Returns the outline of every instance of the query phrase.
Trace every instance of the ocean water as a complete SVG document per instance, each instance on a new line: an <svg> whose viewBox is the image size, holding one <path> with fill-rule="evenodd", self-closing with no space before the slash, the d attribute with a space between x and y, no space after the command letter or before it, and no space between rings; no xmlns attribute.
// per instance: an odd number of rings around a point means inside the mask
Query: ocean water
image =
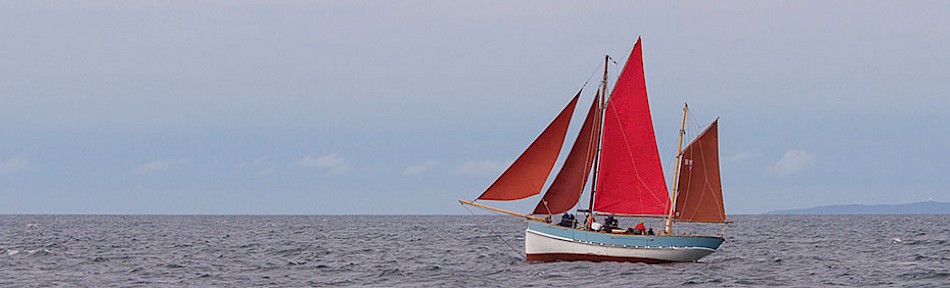
<svg viewBox="0 0 950 288"><path fill-rule="evenodd" d="M950 287L950 215L860 216L734 216L725 233L727 240L717 252L697 262L664 264L570 262L528 263L522 259L525 222L507 216L54 216L0 215L0 287L98 286L145 287L181 286L272 287L330 286L411 287L502 287L571 286L595 287L672 286L851 286ZM721 231L722 225L715 225L703 229Z"/></svg>

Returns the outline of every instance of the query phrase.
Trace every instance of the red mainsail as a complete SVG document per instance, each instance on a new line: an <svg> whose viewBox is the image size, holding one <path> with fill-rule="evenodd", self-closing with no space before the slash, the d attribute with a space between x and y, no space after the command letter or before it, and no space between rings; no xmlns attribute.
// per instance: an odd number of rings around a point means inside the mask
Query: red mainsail
<svg viewBox="0 0 950 288"><path fill-rule="evenodd" d="M683 150L681 155L678 193L676 198L675 213L675 220L683 222L726 222L722 196L719 161L718 138L718 119L712 123L692 142Z"/></svg>
<svg viewBox="0 0 950 288"><path fill-rule="evenodd" d="M569 210L578 202L588 178L597 149L597 139L600 123L599 94L594 100L578 135L561 169L535 209L531 214L558 214Z"/></svg>
<svg viewBox="0 0 950 288"><path fill-rule="evenodd" d="M516 200L539 194L554 165L563 144L570 120L580 93L580 91L571 101L535 140L482 195L476 198L482 200Z"/></svg>
<svg viewBox="0 0 950 288"><path fill-rule="evenodd" d="M659 156L647 97L640 40L638 39L621 73L605 108L600 160L595 198L594 211L621 214L650 215L667 215L670 202Z"/></svg>

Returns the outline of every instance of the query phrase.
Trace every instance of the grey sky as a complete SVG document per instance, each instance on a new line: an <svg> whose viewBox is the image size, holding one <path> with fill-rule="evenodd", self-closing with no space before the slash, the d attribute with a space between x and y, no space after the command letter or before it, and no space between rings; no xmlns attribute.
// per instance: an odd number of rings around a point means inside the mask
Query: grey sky
<svg viewBox="0 0 950 288"><path fill-rule="evenodd" d="M765 1L654 3L614 1L580 5L572 1L205 1L0 1L0 200L0 213L425 213L468 213L453 201L474 198L532 141L597 67L605 53L623 59L638 35L643 37L647 81L661 155L667 169L675 148L680 105L689 100L695 129L720 115L721 147L726 212L747 213L829 204L905 203L930 199L948 201L950 109L950 4L940 1L879 2ZM500 206L529 211L537 198Z"/></svg>

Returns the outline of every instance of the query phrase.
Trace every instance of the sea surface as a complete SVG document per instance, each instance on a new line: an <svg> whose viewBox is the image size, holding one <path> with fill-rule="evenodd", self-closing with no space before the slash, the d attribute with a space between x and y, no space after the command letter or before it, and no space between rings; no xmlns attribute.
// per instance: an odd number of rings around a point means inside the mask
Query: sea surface
<svg viewBox="0 0 950 288"><path fill-rule="evenodd" d="M744 286L838 286L950 287L950 215L854 216L734 216L725 231L726 240L719 251L697 262L662 264L569 262L529 263L522 258L525 222L514 217L494 216L58 216L0 215L0 287L100 286L145 287L215 286L236 287L258 286L277 287L327 286L408 287L582 287L693 286L697 287ZM696 228L722 232L722 225ZM648 226L659 227L659 222L652 219Z"/></svg>

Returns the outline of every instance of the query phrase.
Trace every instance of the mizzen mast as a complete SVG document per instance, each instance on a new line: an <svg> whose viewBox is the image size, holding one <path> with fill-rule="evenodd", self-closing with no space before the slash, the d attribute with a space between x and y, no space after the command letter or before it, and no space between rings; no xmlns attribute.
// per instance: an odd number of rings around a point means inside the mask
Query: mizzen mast
<svg viewBox="0 0 950 288"><path fill-rule="evenodd" d="M669 214L666 223L664 234L668 235L672 235L672 221L673 221L677 192L679 184L678 177L680 168L680 159L682 156L682 146L685 133L685 124L688 108L688 104L684 103L684 104L681 128L679 132L679 136L676 160L673 177L674 177L674 181L672 189L670 192L670 201Z"/></svg>

